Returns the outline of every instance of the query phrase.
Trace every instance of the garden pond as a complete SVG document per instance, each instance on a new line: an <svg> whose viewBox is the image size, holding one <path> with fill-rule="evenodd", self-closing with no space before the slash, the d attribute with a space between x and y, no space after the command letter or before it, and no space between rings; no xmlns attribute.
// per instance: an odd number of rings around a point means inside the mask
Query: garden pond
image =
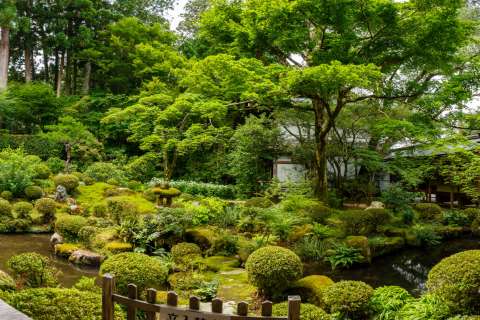
<svg viewBox="0 0 480 320"><path fill-rule="evenodd" d="M306 274L320 274L330 276L334 281L347 280L356 280L363 281L375 287L387 285L395 285L403 287L415 295L419 295L424 289L429 270L443 258L462 251L474 249L480 249L480 238L463 238L444 242L438 246L425 249L417 248L408 248L392 254L374 259L372 265L354 267L348 270L340 269L333 271L328 266L312 264L306 267ZM6 262L13 255L25 252L34 252L51 257L56 268L61 271L59 279L63 286L70 287L82 276L88 276L92 277L98 275L98 269L92 268L80 268L71 264L64 259L55 256L50 245L50 235L44 234L21 234L19 235L0 235L0 269L7 270Z"/></svg>
<svg viewBox="0 0 480 320"><path fill-rule="evenodd" d="M7 271L7 262L9 258L20 253L31 252L35 252L51 258L54 266L61 272L58 277L61 284L66 287L71 287L83 276L93 277L98 275L98 269L92 268L80 268L71 264L65 259L56 257L50 245L50 235L46 234L22 234L8 235L0 234L0 270Z"/></svg>

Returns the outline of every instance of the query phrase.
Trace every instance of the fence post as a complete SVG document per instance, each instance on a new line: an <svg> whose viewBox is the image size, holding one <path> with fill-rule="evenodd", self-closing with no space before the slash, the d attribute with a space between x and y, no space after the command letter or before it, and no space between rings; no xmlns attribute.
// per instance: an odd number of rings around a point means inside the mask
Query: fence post
<svg viewBox="0 0 480 320"><path fill-rule="evenodd" d="M301 300L300 296L289 296L288 299L288 320L300 320L300 314Z"/></svg>
<svg viewBox="0 0 480 320"><path fill-rule="evenodd" d="M114 308L113 295L115 288L115 281L113 276L109 274L104 274L102 281L102 320L114 320Z"/></svg>
<svg viewBox="0 0 480 320"><path fill-rule="evenodd" d="M154 289L148 289L147 292L147 302L151 304L156 304L157 296L157 291ZM146 312L146 314L147 320L155 320L156 318L156 313L154 312Z"/></svg>
<svg viewBox="0 0 480 320"><path fill-rule="evenodd" d="M134 304L129 304L131 305L127 305L127 320L136 320L137 314L137 310ZM137 286L133 284L128 284L128 298L131 299L136 300L138 297L138 293Z"/></svg>

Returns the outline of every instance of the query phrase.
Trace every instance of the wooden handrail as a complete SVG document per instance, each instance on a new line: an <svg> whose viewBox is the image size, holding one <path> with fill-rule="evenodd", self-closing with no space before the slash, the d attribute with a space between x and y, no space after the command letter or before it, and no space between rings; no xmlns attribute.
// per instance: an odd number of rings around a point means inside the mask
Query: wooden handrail
<svg viewBox="0 0 480 320"><path fill-rule="evenodd" d="M245 302L238 303L236 315L223 314L223 301L217 298L212 300L212 305L211 312L200 311L200 298L193 296L189 298L189 306L186 308L178 307L178 296L175 292L171 291L167 293L167 305L157 304L156 301L157 291L154 289L147 289L146 301L139 300L137 287L133 284L128 284L128 297L115 293L115 277L109 274L104 274L102 284L102 320L114 320L114 315L115 303L126 306L127 312L127 320L136 320L137 311L141 310L145 312L147 320L155 320L159 314L159 320L299 320L301 300L299 296L289 296L288 303L288 316L282 317L272 316L272 302L268 301L263 302L261 308L261 316L248 316L248 304Z"/></svg>

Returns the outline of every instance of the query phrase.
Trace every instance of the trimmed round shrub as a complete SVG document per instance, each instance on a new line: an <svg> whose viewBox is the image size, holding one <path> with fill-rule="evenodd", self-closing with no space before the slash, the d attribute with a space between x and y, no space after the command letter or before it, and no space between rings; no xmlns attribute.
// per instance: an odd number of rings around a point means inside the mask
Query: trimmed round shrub
<svg viewBox="0 0 480 320"><path fill-rule="evenodd" d="M322 309L312 304L302 303L300 309L300 320L329 320L332 318ZM288 315L288 302L285 302L273 305L272 312L273 316L278 316L282 317Z"/></svg>
<svg viewBox="0 0 480 320"><path fill-rule="evenodd" d="M59 174L53 178L53 180L55 184L55 186L61 185L65 187L69 193L75 190L79 185L79 178L76 176L72 174Z"/></svg>
<svg viewBox="0 0 480 320"><path fill-rule="evenodd" d="M12 216L12 206L9 202L9 201L2 199L0 199L0 217L4 217L11 218Z"/></svg>
<svg viewBox="0 0 480 320"><path fill-rule="evenodd" d="M87 218L81 216L73 215L64 215L57 218L55 225L55 230L65 238L69 241L73 241L78 240L78 236L79 232L83 227L87 226Z"/></svg>
<svg viewBox="0 0 480 320"><path fill-rule="evenodd" d="M9 201L13 199L13 193L11 191L5 190L7 191L4 191L0 193L0 197L4 199Z"/></svg>
<svg viewBox="0 0 480 320"><path fill-rule="evenodd" d="M78 231L78 240L88 246L90 246L90 245L98 232L97 228L93 226L88 225L83 227ZM87 222L88 224L88 220L87 218Z"/></svg>
<svg viewBox="0 0 480 320"><path fill-rule="evenodd" d="M373 288L364 282L358 281L340 281L326 288L324 292L324 301L331 313L338 313L347 318L363 318L368 309L369 301L373 293Z"/></svg>
<svg viewBox="0 0 480 320"><path fill-rule="evenodd" d="M31 214L33 210L33 206L30 202L18 202L13 205L13 211L17 218L22 219L31 219Z"/></svg>
<svg viewBox="0 0 480 320"><path fill-rule="evenodd" d="M43 216L42 219L44 223L50 223L53 218L55 214L56 210L56 201L52 199L48 198L40 198L42 199L38 199L35 203L35 209Z"/></svg>
<svg viewBox="0 0 480 320"><path fill-rule="evenodd" d="M450 307L452 311L456 311L463 312L467 310L478 310L480 307L480 250L470 250L455 254L444 259L434 266L429 273L427 285L429 292L437 295Z"/></svg>
<svg viewBox="0 0 480 320"><path fill-rule="evenodd" d="M254 251L248 258L245 265L249 281L260 289L265 295L270 296L274 294L279 294L289 287L291 283L297 280L302 276L303 270L303 266L300 259L295 253L288 249L276 246L267 246Z"/></svg>
<svg viewBox="0 0 480 320"><path fill-rule="evenodd" d="M17 284L17 287L28 287L32 288L48 286L55 286L57 283L56 274L56 270L50 265L50 261L48 257L33 252L31 253L23 253L12 257L7 261L7 265L13 276Z"/></svg>
<svg viewBox="0 0 480 320"><path fill-rule="evenodd" d="M24 193L28 199L33 200L35 200L43 197L43 191L41 187L37 186L30 186L26 188L25 187Z"/></svg>
<svg viewBox="0 0 480 320"><path fill-rule="evenodd" d="M40 288L36 289L29 289L7 293L0 294L0 298L4 300L10 305L35 320L62 320L66 319L87 320L98 320L102 319L102 302L101 295L97 293L86 291L82 291L75 289L51 288ZM125 319L125 315L118 304L116 305L115 316L114 320L120 320Z"/></svg>
<svg viewBox="0 0 480 320"><path fill-rule="evenodd" d="M173 246L171 250L172 257L175 262L178 263L183 263L187 261L192 260L195 258L200 257L202 252L200 248L197 244L184 242L183 243L179 243Z"/></svg>
<svg viewBox="0 0 480 320"><path fill-rule="evenodd" d="M168 268L158 259L139 253L129 253L116 254L109 258L101 265L100 274L110 273L116 277L116 286L120 294L127 294L127 285L130 283L137 285L139 292L142 293L148 288L160 288L166 281L168 273Z"/></svg>
<svg viewBox="0 0 480 320"><path fill-rule="evenodd" d="M34 178L37 179L48 179L50 175L52 172L48 165L43 163L38 163L40 164L35 165L33 169L34 173Z"/></svg>
<svg viewBox="0 0 480 320"><path fill-rule="evenodd" d="M107 216L107 207L105 204L101 203L99 204L95 204L92 209L92 215L96 217L102 218Z"/></svg>
<svg viewBox="0 0 480 320"><path fill-rule="evenodd" d="M415 210L418 214L419 218L422 220L434 220L441 215L442 211L441 207L437 204L431 203L419 203L414 206Z"/></svg>
<svg viewBox="0 0 480 320"><path fill-rule="evenodd" d="M400 287L396 286L383 286L375 289L372 296L370 300L370 308L374 313L377 317L374 319L383 320L395 320L395 316L398 311L407 303L414 298L404 289Z"/></svg>

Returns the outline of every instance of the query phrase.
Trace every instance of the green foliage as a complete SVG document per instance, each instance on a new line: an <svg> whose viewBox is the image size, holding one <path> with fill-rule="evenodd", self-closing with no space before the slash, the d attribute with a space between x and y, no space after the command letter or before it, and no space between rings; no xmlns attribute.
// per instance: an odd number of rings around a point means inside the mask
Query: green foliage
<svg viewBox="0 0 480 320"><path fill-rule="evenodd" d="M27 197L27 198L31 200L35 200L43 197L43 189L37 186L30 186L26 188L25 187L24 193Z"/></svg>
<svg viewBox="0 0 480 320"><path fill-rule="evenodd" d="M448 307L438 296L430 294L425 294L419 299L411 301L407 303L397 312L395 320L440 320L448 318L452 314Z"/></svg>
<svg viewBox="0 0 480 320"><path fill-rule="evenodd" d="M245 201L244 206L247 207L252 207L263 208L265 209L270 207L273 206L273 202L267 198L261 197L253 197L255 198L251 198Z"/></svg>
<svg viewBox="0 0 480 320"><path fill-rule="evenodd" d="M66 188L68 192L72 192L76 190L76 189L79 185L79 178L76 176L72 174L59 174L53 178L53 180L55 184L55 186L61 185L65 187Z"/></svg>
<svg viewBox="0 0 480 320"><path fill-rule="evenodd" d="M370 298L372 297L374 290L367 284L360 281L340 281L326 288L324 292L324 301L331 313L340 313L344 318L359 319L364 318L368 309Z"/></svg>
<svg viewBox="0 0 480 320"><path fill-rule="evenodd" d="M370 308L375 315L375 319L382 320L395 320L395 316L398 311L406 304L413 300L413 297L404 289L400 287L396 286L383 286L375 289L372 296L370 300Z"/></svg>
<svg viewBox="0 0 480 320"><path fill-rule="evenodd" d="M331 320L330 316L323 310L315 305L306 303L302 303L300 309L300 319L305 320ZM282 316L284 317L288 315L288 301L283 303L275 304L272 309L272 314L275 316Z"/></svg>
<svg viewBox="0 0 480 320"><path fill-rule="evenodd" d="M120 224L127 219L132 218L137 214L138 210L137 206L125 199L111 198L107 200L107 210L108 214L112 219L115 223Z"/></svg>
<svg viewBox="0 0 480 320"><path fill-rule="evenodd" d="M443 224L451 226L457 226L462 227L469 226L473 220L464 212L459 210L446 210L442 212L441 217Z"/></svg>
<svg viewBox="0 0 480 320"><path fill-rule="evenodd" d="M27 187L33 184L33 180L36 175L35 168L40 162L40 158L33 156L27 156L22 149L12 149L8 148L0 151L0 190L5 191L10 191L15 195L22 195L26 187Z"/></svg>
<svg viewBox="0 0 480 320"><path fill-rule="evenodd" d="M10 201L13 199L13 193L9 191L5 190L7 191L3 191L0 193L0 197L3 199Z"/></svg>
<svg viewBox="0 0 480 320"><path fill-rule="evenodd" d="M64 161L57 157L51 157L47 159L45 163L49 168L53 174L57 174L62 171L65 167L65 161Z"/></svg>
<svg viewBox="0 0 480 320"><path fill-rule="evenodd" d="M74 315L77 320L102 320L102 307L100 294L87 291L82 291L74 289L52 288L40 288L38 289L28 289L5 294L0 293L1 298L16 309L35 320L64 320L66 315ZM124 312L116 305L115 314L115 320L120 320L125 318Z"/></svg>
<svg viewBox="0 0 480 320"><path fill-rule="evenodd" d="M78 235L78 240L87 246L91 246L92 243L94 239L98 232L98 231L97 227L88 225L83 227L78 231L77 237Z"/></svg>
<svg viewBox="0 0 480 320"><path fill-rule="evenodd" d="M127 285L130 283L137 285L139 293L144 294L147 288L155 288L159 289L165 283L168 273L168 268L159 260L140 253L120 253L109 258L101 265L100 272L102 274L109 273L115 275L118 292L122 294L127 294Z"/></svg>
<svg viewBox="0 0 480 320"><path fill-rule="evenodd" d="M24 202L20 201L22 202L18 202L13 205L13 211L16 217L16 218L23 219L31 219L31 214L33 210L33 205L28 202Z"/></svg>
<svg viewBox="0 0 480 320"><path fill-rule="evenodd" d="M7 219L12 217L12 206L9 202L9 201L2 199L0 199L0 218L4 219L7 218Z"/></svg>
<svg viewBox="0 0 480 320"><path fill-rule="evenodd" d="M98 182L106 182L110 179L114 179L120 183L126 182L126 177L124 172L113 163L97 162L87 167L87 168L84 172L84 174L92 178Z"/></svg>
<svg viewBox="0 0 480 320"><path fill-rule="evenodd" d="M480 303L480 297L478 293L480 289L480 250L471 250L458 253L444 259L431 269L428 276L427 286L430 292L436 295L453 311L461 312L478 310Z"/></svg>
<svg viewBox="0 0 480 320"><path fill-rule="evenodd" d="M432 203L419 203L415 205L415 210L419 215L420 220L425 220L429 221L438 219L441 215L442 214L442 210L439 205Z"/></svg>
<svg viewBox="0 0 480 320"><path fill-rule="evenodd" d="M57 204L54 199L46 198L40 198L42 199L38 199L35 203L35 208L42 216L42 220L44 223L48 223L52 220L54 216L56 211Z"/></svg>
<svg viewBox="0 0 480 320"><path fill-rule="evenodd" d="M290 291L301 296L303 302L307 302L324 308L325 304L323 298L324 290L335 283L328 277L320 275L310 275L299 280L295 282L289 290Z"/></svg>
<svg viewBox="0 0 480 320"><path fill-rule="evenodd" d="M333 270L334 270L339 266L346 268L351 267L353 264L364 261L365 257L361 253L361 249L355 248L346 245L340 244L335 246L333 250L325 259L330 263Z"/></svg>
<svg viewBox="0 0 480 320"><path fill-rule="evenodd" d="M89 277L83 276L74 284L73 288L78 290L81 291L94 292L100 294L103 290L95 283L97 278L93 277Z"/></svg>
<svg viewBox="0 0 480 320"><path fill-rule="evenodd" d="M7 261L7 265L13 276L17 284L17 287L24 287L33 288L53 286L57 285L56 270L51 265L49 258L36 253L21 253L23 254L16 255L12 257Z"/></svg>
<svg viewBox="0 0 480 320"><path fill-rule="evenodd" d="M184 193L201 196L210 197L216 197L224 199L233 199L235 195L235 191L233 186L229 185L225 185L210 183L199 182L191 181L177 180L169 181L170 186L178 189ZM153 179L150 183L152 185L156 185L163 180L157 179Z"/></svg>
<svg viewBox="0 0 480 320"><path fill-rule="evenodd" d="M387 210L383 209L369 209L367 210L351 210L343 211L339 213L339 217L343 223L346 233L352 235L368 235L372 233L377 232L380 226L387 224L391 219L391 215Z"/></svg>
<svg viewBox="0 0 480 320"><path fill-rule="evenodd" d="M123 242L114 241L106 244L104 248L108 251L114 254L116 254L124 252L128 252L133 250L133 248L132 244Z"/></svg>
<svg viewBox="0 0 480 320"><path fill-rule="evenodd" d="M14 290L15 288L15 282L13 278L9 275L3 271L0 270L0 293L1 291Z"/></svg>
<svg viewBox="0 0 480 320"><path fill-rule="evenodd" d="M65 258L69 258L73 252L81 248L81 246L75 243L63 243L59 244L56 244L54 248L56 250L54 250L56 255Z"/></svg>
<svg viewBox="0 0 480 320"><path fill-rule="evenodd" d="M330 242L314 237L303 237L301 240L295 243L294 251L303 261L318 262L322 262L324 259L327 251L330 246Z"/></svg>
<svg viewBox="0 0 480 320"><path fill-rule="evenodd" d="M249 256L245 265L248 274L248 278L250 282L259 288L262 292L268 296L279 294L284 290L294 281L299 279L302 274L303 267L299 257L291 251L282 247L269 246L258 249Z"/></svg>
<svg viewBox="0 0 480 320"><path fill-rule="evenodd" d="M439 244L442 238L441 237L432 225L422 224L416 224L411 228L407 234L407 243L409 240L409 236L413 236L413 244L410 240L410 244L422 246L435 246Z"/></svg>
<svg viewBox="0 0 480 320"><path fill-rule="evenodd" d="M74 241L78 240L79 231L87 225L87 219L81 216L67 215L63 215L58 217L55 223L55 230L65 238L69 241Z"/></svg>

